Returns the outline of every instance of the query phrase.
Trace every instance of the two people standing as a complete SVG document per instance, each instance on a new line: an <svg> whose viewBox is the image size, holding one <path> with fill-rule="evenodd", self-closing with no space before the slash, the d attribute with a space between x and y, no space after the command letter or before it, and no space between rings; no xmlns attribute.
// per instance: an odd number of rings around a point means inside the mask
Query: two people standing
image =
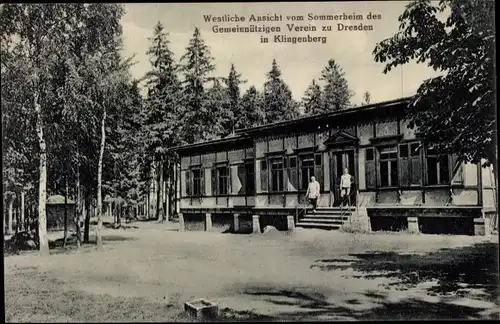
<svg viewBox="0 0 500 324"><path fill-rule="evenodd" d="M313 175L307 189L306 196L308 198L309 202L313 207L313 212L315 212L317 208L318 201L320 197L320 184ZM348 169L346 167L342 176L341 175L340 186L342 203L344 203L346 198L350 206L349 196L350 198L350 192L353 181L353 177L349 173Z"/></svg>

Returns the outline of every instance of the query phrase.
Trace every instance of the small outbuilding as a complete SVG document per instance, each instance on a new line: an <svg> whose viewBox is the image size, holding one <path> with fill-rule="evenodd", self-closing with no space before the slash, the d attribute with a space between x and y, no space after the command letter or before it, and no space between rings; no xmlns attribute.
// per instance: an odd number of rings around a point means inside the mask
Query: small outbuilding
<svg viewBox="0 0 500 324"><path fill-rule="evenodd" d="M65 208L65 197L61 195L52 195L47 199L46 204L47 226L47 230L52 231L64 230ZM76 227L74 221L76 210L76 204L74 200L68 198L66 204L68 220L68 229L75 229Z"/></svg>

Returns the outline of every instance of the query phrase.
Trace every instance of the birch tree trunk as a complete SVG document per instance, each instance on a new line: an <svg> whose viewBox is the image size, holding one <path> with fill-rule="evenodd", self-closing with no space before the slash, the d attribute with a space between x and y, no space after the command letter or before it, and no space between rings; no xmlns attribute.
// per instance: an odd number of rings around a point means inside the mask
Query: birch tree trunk
<svg viewBox="0 0 500 324"><path fill-rule="evenodd" d="M24 188L21 192L21 203L20 218L20 222L21 230L27 230L27 229L25 225L25 193Z"/></svg>
<svg viewBox="0 0 500 324"><path fill-rule="evenodd" d="M77 249L80 248L81 244L81 227L80 227L82 216L82 206L81 197L80 180L79 171L79 167L78 165L77 176L77 199L75 213L76 211L75 219L76 233Z"/></svg>
<svg viewBox="0 0 500 324"><path fill-rule="evenodd" d="M65 182L65 186L64 209L64 232L63 247L66 247L68 235L68 201L67 203L68 195L68 183L66 171L64 177Z"/></svg>
<svg viewBox="0 0 500 324"><path fill-rule="evenodd" d="M159 174L158 193L158 218L157 218L159 222L163 221L164 213L164 204L163 200L164 194L163 196L164 190L164 184L163 163L163 159L161 158L159 162L158 170Z"/></svg>
<svg viewBox="0 0 500 324"><path fill-rule="evenodd" d="M150 194L148 189L148 192L146 194L146 203L144 207L145 213L146 213L146 217L149 221L150 217Z"/></svg>
<svg viewBox="0 0 500 324"><path fill-rule="evenodd" d="M102 179L103 157L105 145L105 130L106 110L104 110L101 125L101 137L100 152L98 164L97 187L97 218L96 237L97 249L102 249L102 239L101 235L102 221Z"/></svg>
<svg viewBox="0 0 500 324"><path fill-rule="evenodd" d="M47 232L46 205L46 195L47 173L47 163L46 144L43 129L43 123L41 113L41 107L38 101L38 94L35 92L34 99L35 110L37 117L37 132L40 152L39 155L39 192L38 215L38 224L39 246L41 256L49 256L49 250Z"/></svg>
<svg viewBox="0 0 500 324"><path fill-rule="evenodd" d="M8 210L7 229L7 235L11 235L12 233L13 212L14 197L10 197L8 206Z"/></svg>

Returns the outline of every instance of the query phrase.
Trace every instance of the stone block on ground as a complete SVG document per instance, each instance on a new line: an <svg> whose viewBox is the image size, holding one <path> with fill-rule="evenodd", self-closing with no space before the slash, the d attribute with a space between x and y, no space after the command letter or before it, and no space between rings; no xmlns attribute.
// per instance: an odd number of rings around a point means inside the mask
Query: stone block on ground
<svg viewBox="0 0 500 324"><path fill-rule="evenodd" d="M217 304L202 298L197 299L184 303L184 310L190 317L199 321L215 320L218 316L219 308Z"/></svg>

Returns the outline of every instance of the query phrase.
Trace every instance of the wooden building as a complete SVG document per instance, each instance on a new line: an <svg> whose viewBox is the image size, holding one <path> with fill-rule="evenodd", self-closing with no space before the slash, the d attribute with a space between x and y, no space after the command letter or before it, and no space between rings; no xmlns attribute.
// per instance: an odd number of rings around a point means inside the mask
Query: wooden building
<svg viewBox="0 0 500 324"><path fill-rule="evenodd" d="M52 231L58 231L64 229L65 214L66 209L68 220L68 227L71 231L76 228L74 220L75 215L76 211L76 204L73 200L68 198L65 206L65 200L64 196L60 195L52 195L47 199L46 204L47 230Z"/></svg>
<svg viewBox="0 0 500 324"><path fill-rule="evenodd" d="M403 118L408 99L400 99L241 130L227 138L188 145L176 148L181 158L177 172L178 210L186 222L191 219L220 218L232 224L233 229L239 229L255 215L262 227L270 223L278 228L287 226L287 216L293 216L296 226L327 228L333 229L348 225L363 231L406 229L413 232L436 233L445 232L478 235L489 231L490 220L496 219L495 184L491 169L459 161L455 156L443 154L422 146L417 131L410 129ZM305 207L305 194L309 180L313 174L322 187L318 213L313 216ZM353 177L351 208L339 209L340 177L345 167Z"/></svg>

